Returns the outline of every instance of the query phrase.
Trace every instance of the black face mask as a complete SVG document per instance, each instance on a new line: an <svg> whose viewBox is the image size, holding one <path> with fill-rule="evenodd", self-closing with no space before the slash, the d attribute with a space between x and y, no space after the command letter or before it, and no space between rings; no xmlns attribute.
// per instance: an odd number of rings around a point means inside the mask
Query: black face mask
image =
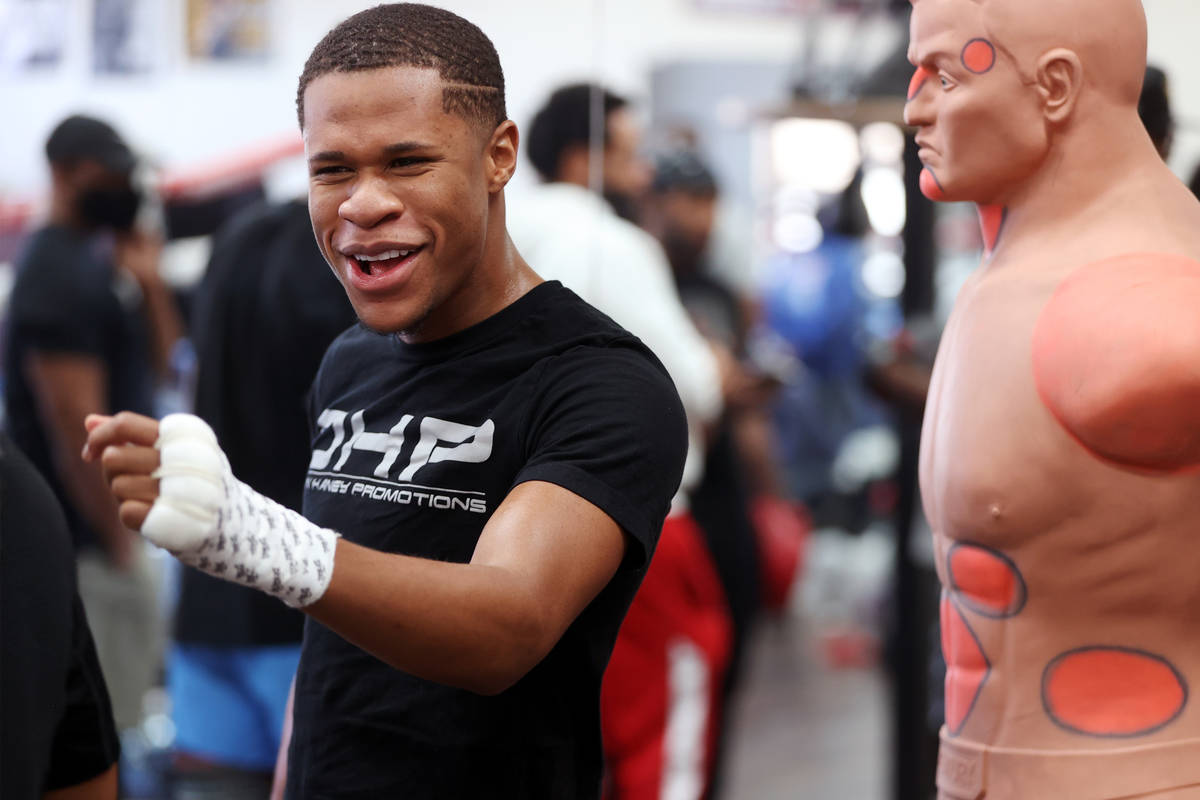
<svg viewBox="0 0 1200 800"><path fill-rule="evenodd" d="M109 229L124 232L132 228L142 198L138 192L129 187L115 188L89 189L80 195L78 203L78 211L83 221L91 227Z"/></svg>

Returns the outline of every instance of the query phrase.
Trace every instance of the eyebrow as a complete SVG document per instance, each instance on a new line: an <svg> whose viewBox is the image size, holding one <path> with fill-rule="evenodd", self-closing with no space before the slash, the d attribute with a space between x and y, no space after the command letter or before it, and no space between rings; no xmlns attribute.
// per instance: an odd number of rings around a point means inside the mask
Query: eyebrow
<svg viewBox="0 0 1200 800"><path fill-rule="evenodd" d="M432 144L416 141L403 141L386 146L383 150L385 155L393 156L431 148ZM344 151L329 150L316 153L308 159L308 163L346 161L347 157Z"/></svg>
<svg viewBox="0 0 1200 800"><path fill-rule="evenodd" d="M949 51L942 49L933 49L923 54L922 58L915 58L915 53L911 49L906 55L909 63L915 66L937 62L938 60L948 58L953 59L954 55Z"/></svg>

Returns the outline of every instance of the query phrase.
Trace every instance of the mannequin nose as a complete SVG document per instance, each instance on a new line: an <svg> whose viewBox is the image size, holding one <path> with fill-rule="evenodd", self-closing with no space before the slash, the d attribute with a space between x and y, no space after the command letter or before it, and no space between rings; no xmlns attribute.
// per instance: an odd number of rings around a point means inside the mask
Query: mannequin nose
<svg viewBox="0 0 1200 800"><path fill-rule="evenodd" d="M907 125L914 126L921 126L927 124L931 121L931 100L933 93L931 85L934 77L930 71L923 67L919 67L914 74L909 86L906 104L904 110L904 120Z"/></svg>

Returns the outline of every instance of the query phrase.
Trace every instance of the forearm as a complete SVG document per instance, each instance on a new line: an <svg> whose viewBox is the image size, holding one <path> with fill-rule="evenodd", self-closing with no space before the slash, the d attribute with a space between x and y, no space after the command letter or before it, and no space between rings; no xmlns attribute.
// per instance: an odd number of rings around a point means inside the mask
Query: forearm
<svg viewBox="0 0 1200 800"><path fill-rule="evenodd" d="M144 297L146 318L151 331L154 367L157 375L162 376L167 374L171 353L176 343L183 334L183 328L177 305L168 286L160 279L156 277L141 282Z"/></svg>
<svg viewBox="0 0 1200 800"><path fill-rule="evenodd" d="M520 577L503 568L473 564L448 563L374 551L340 539L337 546L333 576L323 597L303 610L339 635L399 670L433 681L485 694L499 693L518 680L547 653L560 632L549 630Z"/></svg>
<svg viewBox="0 0 1200 800"><path fill-rule="evenodd" d="M774 448L774 431L766 409L744 409L733 416L732 425L736 445L752 494L757 495L763 494L781 497L786 495Z"/></svg>
<svg viewBox="0 0 1200 800"><path fill-rule="evenodd" d="M81 440L78 445L72 443L56 447L56 461L58 475L73 509L82 516L86 524L97 535L103 548L115 562L123 562L130 551L134 535L122 525L118 515L117 505L102 474L80 461L79 452L83 445Z"/></svg>
<svg viewBox="0 0 1200 800"><path fill-rule="evenodd" d="M98 537L101 544L115 562L122 562L128 554L133 536L120 522L116 503L102 474L80 461L79 454L87 438L80 421L85 413L73 407L64 396L70 393L68 388L49 389L42 369L35 367L33 374L42 426L50 446L56 474L71 506ZM81 399L90 393L83 391L68 398L83 406L98 401Z"/></svg>

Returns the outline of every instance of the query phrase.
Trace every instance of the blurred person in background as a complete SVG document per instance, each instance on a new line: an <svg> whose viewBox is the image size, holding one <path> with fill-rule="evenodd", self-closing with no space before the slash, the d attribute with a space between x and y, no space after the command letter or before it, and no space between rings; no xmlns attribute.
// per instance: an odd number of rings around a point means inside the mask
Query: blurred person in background
<svg viewBox="0 0 1200 800"><path fill-rule="evenodd" d="M825 201L816 213L823 232L819 245L809 252L776 254L768 263L763 294L764 323L790 346L804 367L783 390L776 412L782 461L785 465L789 492L811 508L817 527L833 526L848 531L861 531L867 520L866 483L846 480L835 474L835 463L854 434L885 422L884 410L864 384L869 371L868 356L881 327L887 336L895 335L902 320L895 300L873 297L864 287L861 275L866 252L864 241L871 229L862 196L861 171L840 194ZM887 319L886 325L873 324L873 319Z"/></svg>
<svg viewBox="0 0 1200 800"><path fill-rule="evenodd" d="M327 346L357 318L316 244L305 200L251 207L237 215L219 231L196 299L193 334L199 361L194 412L210 424L235 473L258 492L299 512L310 454L306 397ZM191 569L183 571L175 622L175 640L168 659L167 681L176 725L174 795L179 800L195 797L260 798L267 794L280 742L288 692L299 658L304 615L266 595Z"/></svg>
<svg viewBox="0 0 1200 800"><path fill-rule="evenodd" d="M716 177L692 147L677 147L657 155L651 190L641 205L643 226L662 243L682 301L702 335L733 355L734 390L727 393L726 406L710 438L701 481L691 495L691 510L706 538L729 604L733 626L731 659L724 686L726 705L738 681L745 643L763 603L774 612L784 605L799 566L800 547L805 533L804 521L787 499L773 452L774 437L770 417L771 402L787 364L778 359L767 365L753 361L749 345L753 323L746 313L749 305L718 277L708 259L719 194ZM713 797L718 793L726 729L723 725L713 772Z"/></svg>
<svg viewBox="0 0 1200 800"><path fill-rule="evenodd" d="M0 434L0 745L0 797L13 800L115 800L117 796L117 764L119 744L107 691L78 591L72 542L66 519L49 486L7 436Z"/></svg>
<svg viewBox="0 0 1200 800"><path fill-rule="evenodd" d="M666 257L656 239L630 221L649 186L653 169L640 153L642 135L627 101L602 87L579 83L556 89L532 120L526 153L544 182L513 211L510 229L515 244L546 278L559 280L642 340L661 359L675 383L688 416L689 450L682 484L662 532L659 547L617 639L602 690L602 724L610 799L701 798L712 762L732 634L728 605L702 533L686 507L703 471L705 437L711 433L723 406L722 389L732 359L702 338L680 302ZM592 187L590 135L594 102L604 113L601 184Z"/></svg>
<svg viewBox="0 0 1200 800"><path fill-rule="evenodd" d="M110 125L98 119L75 115L64 120L52 132L45 145L52 181L48 223L32 233L16 264L16 277L10 300L5 356L6 423L13 439L49 483L65 511L76 554L80 593L91 625L119 729L131 728L140 720L142 697L156 677L163 638L154 577L142 542L119 522L116 506L101 475L79 460L87 433L81 428L86 414L129 408L152 413L157 376L166 374L169 356L182 328L174 299L158 272L161 240L134 225L142 198L131 182L136 156Z"/></svg>

